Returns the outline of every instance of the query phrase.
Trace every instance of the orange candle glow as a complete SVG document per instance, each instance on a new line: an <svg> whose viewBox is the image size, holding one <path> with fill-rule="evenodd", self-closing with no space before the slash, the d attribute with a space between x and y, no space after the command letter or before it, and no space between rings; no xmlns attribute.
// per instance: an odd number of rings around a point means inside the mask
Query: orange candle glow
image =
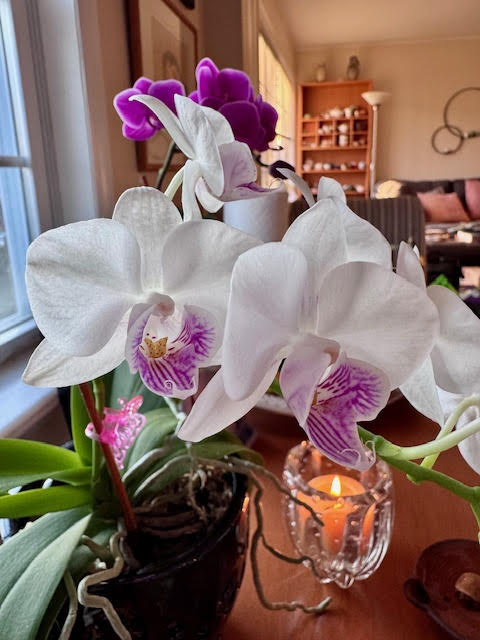
<svg viewBox="0 0 480 640"><path fill-rule="evenodd" d="M318 496L299 495L299 497L310 505L323 521L322 533L323 547L332 554L337 554L341 548L347 517L354 511L355 507L343 498L364 493L365 489L360 482L350 477L331 474L327 474L313 478L308 484L312 489L328 494L337 499L333 500L323 499ZM362 529L362 551L367 547L372 528L375 508L373 504L368 510L365 516Z"/></svg>

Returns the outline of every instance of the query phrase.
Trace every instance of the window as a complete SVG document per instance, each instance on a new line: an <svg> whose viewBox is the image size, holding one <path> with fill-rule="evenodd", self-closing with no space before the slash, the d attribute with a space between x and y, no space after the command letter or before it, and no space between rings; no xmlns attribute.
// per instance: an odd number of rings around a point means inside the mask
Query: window
<svg viewBox="0 0 480 640"><path fill-rule="evenodd" d="M283 147L281 151L270 150L262 154L262 160L269 165L276 160L281 159L286 161L293 165L295 161L294 134L295 121L294 98L294 92L293 87L282 65L262 34L259 34L259 90L263 98L274 106L278 112L277 136L275 140L276 145ZM262 185L267 186L272 180L265 170L262 174Z"/></svg>
<svg viewBox="0 0 480 640"><path fill-rule="evenodd" d="M23 330L33 326L24 283L25 261L26 250L31 240L38 232L36 202L22 91L21 87L14 28L9 0L0 0L0 102L2 109L0 132L0 345L6 342Z"/></svg>

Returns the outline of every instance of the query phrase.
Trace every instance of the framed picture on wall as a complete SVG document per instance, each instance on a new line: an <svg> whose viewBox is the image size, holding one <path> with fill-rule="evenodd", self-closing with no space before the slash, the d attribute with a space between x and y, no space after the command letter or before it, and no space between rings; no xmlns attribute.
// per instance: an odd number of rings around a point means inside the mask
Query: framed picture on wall
<svg viewBox="0 0 480 640"><path fill-rule="evenodd" d="M182 14L170 0L129 0L129 17L133 81L139 77L144 76L154 81L176 78L184 84L187 95L196 88L195 69L197 62L197 35L195 27ZM149 140L137 143L137 166L139 171L156 171L162 166L170 141L170 137L163 128Z"/></svg>

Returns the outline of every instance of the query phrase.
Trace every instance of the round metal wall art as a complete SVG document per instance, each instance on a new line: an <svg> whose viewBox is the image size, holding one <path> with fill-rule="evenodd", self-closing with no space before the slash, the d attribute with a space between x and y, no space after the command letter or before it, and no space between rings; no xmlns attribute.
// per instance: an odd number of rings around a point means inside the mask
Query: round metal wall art
<svg viewBox="0 0 480 640"><path fill-rule="evenodd" d="M443 124L434 130L431 139L431 145L436 152L443 155L450 155L458 152L463 145L464 141L470 139L475 138L480 136L480 130L463 131L459 126L452 124L449 117L449 113L453 102L463 93L475 91L480 91L480 87L465 87L452 94L445 104L443 111ZM452 147L440 148L438 141L438 136L445 130L455 138Z"/></svg>

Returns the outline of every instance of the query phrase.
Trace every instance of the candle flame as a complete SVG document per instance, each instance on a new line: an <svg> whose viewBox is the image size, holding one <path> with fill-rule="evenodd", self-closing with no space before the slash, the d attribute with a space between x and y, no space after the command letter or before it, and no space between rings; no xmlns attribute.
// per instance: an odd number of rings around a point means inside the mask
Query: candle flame
<svg viewBox="0 0 480 640"><path fill-rule="evenodd" d="M341 484L340 479L338 475L335 475L332 481L331 487L330 490L330 494L335 497L339 497L341 494Z"/></svg>

